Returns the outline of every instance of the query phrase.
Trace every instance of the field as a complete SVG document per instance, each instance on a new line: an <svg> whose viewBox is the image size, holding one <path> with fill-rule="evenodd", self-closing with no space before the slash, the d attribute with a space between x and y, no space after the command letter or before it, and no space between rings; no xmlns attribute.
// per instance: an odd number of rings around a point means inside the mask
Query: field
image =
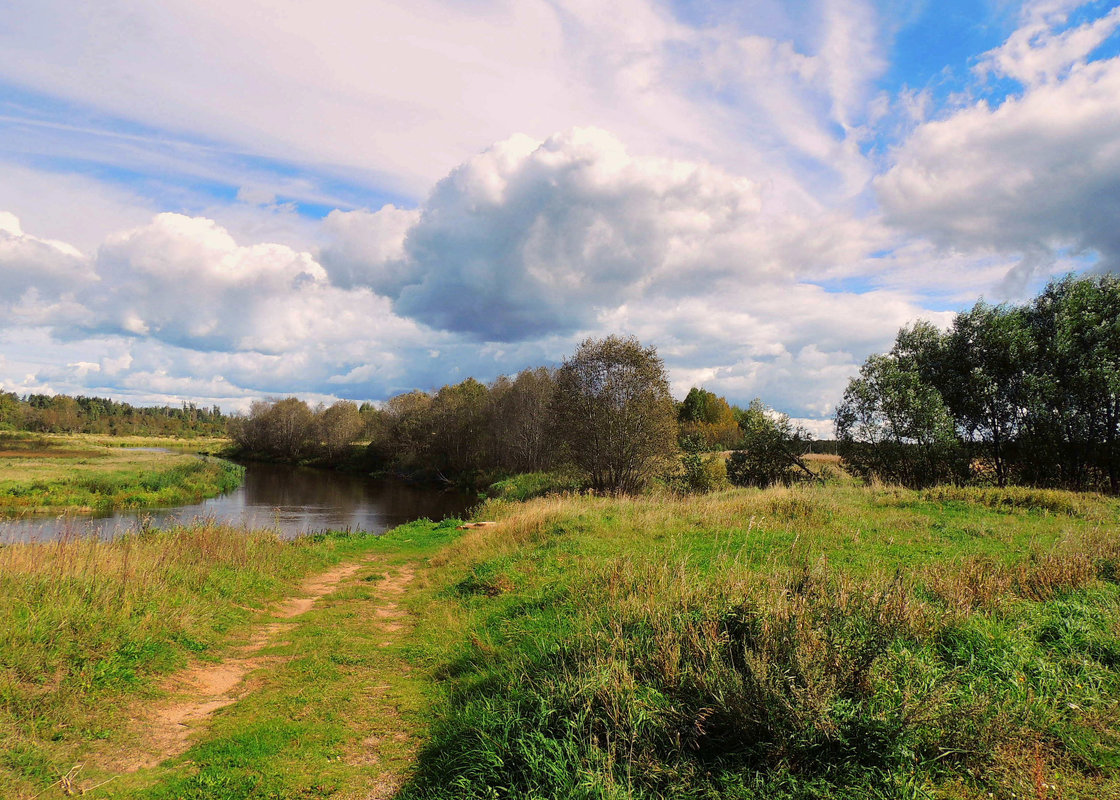
<svg viewBox="0 0 1120 800"><path fill-rule="evenodd" d="M119 508L136 508L177 505L201 500L236 487L241 482L242 468L218 459L200 459L195 453L200 448L212 451L222 440L158 439L149 437L41 436L10 435L0 436L0 517L69 512L76 513L104 512ZM171 448L190 447L193 452L132 449L125 448Z"/></svg>
<svg viewBox="0 0 1120 800"><path fill-rule="evenodd" d="M477 517L496 523L461 531L452 523L411 522L382 537L338 536L284 543L201 528L100 543L0 549L2 697L7 752L0 756L0 785L8 777L25 798L61 796L66 771L85 764L79 787L106 798L976 798L1120 798L1120 501L1095 495L1024 489L945 488L917 491L843 485L618 498L567 495L483 505ZM237 663L237 646L253 638L263 604L293 590L300 575L348 561L354 570L304 616L296 618L247 675L237 700L192 727L189 748L127 773L113 757L144 738L131 703L158 701L176 690L159 677L192 662Z"/></svg>
<svg viewBox="0 0 1120 800"><path fill-rule="evenodd" d="M435 618L423 651L444 692L434 732L404 797L849 798L884 797L1119 797L1120 786L1120 541L1116 537L1120 503L1099 496L1020 489L941 489L929 491L831 486L798 489L734 490L698 498L565 498L492 505L480 512L499 524L470 531L433 559L432 592L417 605L422 617Z"/></svg>

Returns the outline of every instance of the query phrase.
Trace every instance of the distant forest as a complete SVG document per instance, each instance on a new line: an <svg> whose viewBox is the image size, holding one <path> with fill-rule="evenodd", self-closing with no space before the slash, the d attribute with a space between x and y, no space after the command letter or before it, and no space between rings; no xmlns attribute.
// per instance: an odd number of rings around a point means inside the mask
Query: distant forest
<svg viewBox="0 0 1120 800"><path fill-rule="evenodd" d="M78 396L35 394L20 396L14 393L0 391L0 430L14 430L47 433L83 433L113 435L226 436L229 419L217 406L207 409L185 402L178 406L139 407L107 398Z"/></svg>

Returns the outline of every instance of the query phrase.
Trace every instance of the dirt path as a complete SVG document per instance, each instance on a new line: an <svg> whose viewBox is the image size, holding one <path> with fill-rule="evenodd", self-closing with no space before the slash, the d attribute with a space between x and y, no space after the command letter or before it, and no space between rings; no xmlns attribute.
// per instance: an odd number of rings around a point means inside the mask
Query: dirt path
<svg viewBox="0 0 1120 800"><path fill-rule="evenodd" d="M126 773L152 767L187 750L193 733L217 710L238 701L240 684L248 673L267 664L269 659L258 655L265 646L282 643L277 638L294 622L276 621L261 626L235 655L219 663L199 665L173 675L164 686L175 696L172 701L151 709L149 715L135 721L145 744L144 752L133 752L114 765L116 771ZM300 586L299 596L286 600L270 616L280 620L290 620L310 610L318 600L329 594L343 581L351 576L362 566L363 561L341 565L308 579ZM394 603L378 607L378 616L399 614Z"/></svg>

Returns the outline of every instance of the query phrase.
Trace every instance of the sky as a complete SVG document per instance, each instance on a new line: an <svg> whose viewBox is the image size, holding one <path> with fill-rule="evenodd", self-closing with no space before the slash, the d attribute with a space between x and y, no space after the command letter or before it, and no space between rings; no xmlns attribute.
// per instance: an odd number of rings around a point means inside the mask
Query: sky
<svg viewBox="0 0 1120 800"><path fill-rule="evenodd" d="M696 384L743 405L756 396L825 436L845 386L869 354L888 349L899 327L923 318L942 326L979 300L1021 303L1057 275L1120 270L1120 7L1112 2L972 0L617 0L409 0L220 0L0 0L0 388L8 391L106 395L138 404L193 402L238 411L258 398L296 395L313 402L380 400L401 392L560 362L586 338L620 333L657 347L679 398Z"/></svg>

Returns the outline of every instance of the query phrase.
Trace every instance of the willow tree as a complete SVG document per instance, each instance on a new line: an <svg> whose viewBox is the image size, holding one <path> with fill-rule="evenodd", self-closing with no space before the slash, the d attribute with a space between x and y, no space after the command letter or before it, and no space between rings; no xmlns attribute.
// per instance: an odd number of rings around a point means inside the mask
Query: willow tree
<svg viewBox="0 0 1120 800"><path fill-rule="evenodd" d="M557 440L566 447L569 458L587 473L592 489L611 492L632 492L641 488L654 471L676 452L676 415L663 362L652 347L644 348L634 337L609 336L601 340L587 339L557 372L553 411Z"/></svg>

